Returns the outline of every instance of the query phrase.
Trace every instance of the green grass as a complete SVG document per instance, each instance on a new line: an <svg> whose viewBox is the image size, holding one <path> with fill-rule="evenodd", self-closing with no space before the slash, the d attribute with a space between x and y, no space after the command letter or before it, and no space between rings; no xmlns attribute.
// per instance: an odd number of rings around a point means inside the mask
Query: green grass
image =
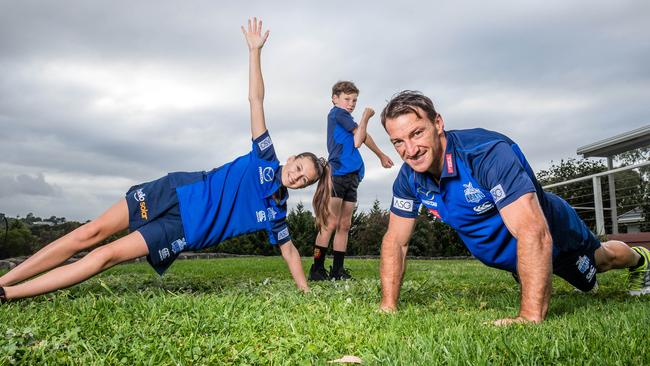
<svg viewBox="0 0 650 366"><path fill-rule="evenodd" d="M547 321L537 326L518 325L502 328L483 324L498 318L515 315L518 308L518 287L508 273L491 269L475 261L410 261L402 292L400 312L390 315L376 312L380 296L377 260L347 260L356 281L312 284L312 293L305 295L297 292L281 258L256 258L178 261L161 280L146 264L122 265L73 288L44 296L0 306L0 364L233 364L323 364L346 355L357 355L367 364L404 365L459 364L465 365L490 364L650 365L650 297L632 298L623 290L624 271L615 271L600 275L600 289L597 295L576 294L569 285L558 279L554 279L554 292Z"/></svg>

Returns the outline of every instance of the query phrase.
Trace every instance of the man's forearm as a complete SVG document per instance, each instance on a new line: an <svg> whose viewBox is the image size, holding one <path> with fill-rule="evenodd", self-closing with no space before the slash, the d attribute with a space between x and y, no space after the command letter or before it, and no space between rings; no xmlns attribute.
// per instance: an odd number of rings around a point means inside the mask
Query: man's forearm
<svg viewBox="0 0 650 366"><path fill-rule="evenodd" d="M545 318L550 299L551 287L552 263L552 239L547 231L539 235L522 235L519 239L517 244L518 266L518 271L521 284L521 300L519 316L535 322L540 322Z"/></svg>
<svg viewBox="0 0 650 366"><path fill-rule="evenodd" d="M405 266L405 250L399 245L385 239L382 243L380 265L380 276L382 292L381 308L385 310L395 310L397 306L397 302L399 297Z"/></svg>

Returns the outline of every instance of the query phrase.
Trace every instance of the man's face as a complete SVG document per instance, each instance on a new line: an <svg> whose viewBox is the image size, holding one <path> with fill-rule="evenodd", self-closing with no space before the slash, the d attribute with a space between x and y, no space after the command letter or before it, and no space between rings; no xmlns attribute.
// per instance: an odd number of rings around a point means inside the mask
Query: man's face
<svg viewBox="0 0 650 366"><path fill-rule="evenodd" d="M358 97L357 93L347 94L342 92L332 97L333 104L337 107L347 110L351 114L355 109Z"/></svg>
<svg viewBox="0 0 650 366"><path fill-rule="evenodd" d="M443 128L444 127L442 118L438 115L432 123L423 111L418 110L422 118L420 118L414 113L404 114L392 119L386 119L385 127L391 141L396 150L402 159L415 171L419 173L427 172L438 178L440 177L442 166L444 150L442 139L444 135Z"/></svg>

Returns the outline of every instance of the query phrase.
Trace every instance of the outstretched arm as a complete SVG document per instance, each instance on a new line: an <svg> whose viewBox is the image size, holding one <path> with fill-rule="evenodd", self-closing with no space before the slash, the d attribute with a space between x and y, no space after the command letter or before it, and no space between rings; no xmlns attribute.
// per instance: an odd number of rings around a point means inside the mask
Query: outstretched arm
<svg viewBox="0 0 650 366"><path fill-rule="evenodd" d="M409 241L415 225L415 219L401 217L392 213L390 215L388 230L384 236L381 248L380 265L380 276L382 292L382 297L380 307L381 311L392 312L396 310L404 273L406 266L406 257Z"/></svg>
<svg viewBox="0 0 650 366"><path fill-rule="evenodd" d="M374 141L370 135L371 134L367 134L366 136L365 143L368 148L375 153L380 160L383 167L386 168L391 168L394 164L392 160L385 154L381 151Z"/></svg>
<svg viewBox="0 0 650 366"><path fill-rule="evenodd" d="M304 292L308 292L309 290L304 272L303 271L300 254L290 239L289 241L281 245L280 247L282 255L288 266L292 276L295 282L297 287Z"/></svg>
<svg viewBox="0 0 650 366"><path fill-rule="evenodd" d="M255 17L252 21L249 18L247 30L243 25L241 28L246 40L249 50L249 98L251 118L251 128L252 138L255 139L263 134L267 129L265 123L263 104L264 94L264 85L261 68L261 50L270 34L268 30L262 34L262 22Z"/></svg>
<svg viewBox="0 0 650 366"><path fill-rule="evenodd" d="M496 320L495 325L506 325L512 323L532 322L537 323L542 322L546 315L550 301L551 291L552 257L552 239L543 213L535 193L528 193L499 210L504 222L511 233L517 240L517 262L518 272L521 284L521 298L519 317Z"/></svg>

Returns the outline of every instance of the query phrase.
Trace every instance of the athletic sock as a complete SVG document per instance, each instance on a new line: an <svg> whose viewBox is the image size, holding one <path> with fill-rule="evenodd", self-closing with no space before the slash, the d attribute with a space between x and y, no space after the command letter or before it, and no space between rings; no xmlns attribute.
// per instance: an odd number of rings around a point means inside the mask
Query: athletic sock
<svg viewBox="0 0 650 366"><path fill-rule="evenodd" d="M327 247L323 247L318 245L314 245L313 255L315 268L316 267L324 268L324 264L327 250Z"/></svg>
<svg viewBox="0 0 650 366"><path fill-rule="evenodd" d="M645 259L644 255L640 255L640 258L636 265L635 265L631 267L630 266L630 270L634 270L644 265L645 263Z"/></svg>
<svg viewBox="0 0 650 366"><path fill-rule="evenodd" d="M335 272L341 268L343 268L344 257L345 257L346 252L342 251L338 251L334 250L333 253L333 266L332 271Z"/></svg>

